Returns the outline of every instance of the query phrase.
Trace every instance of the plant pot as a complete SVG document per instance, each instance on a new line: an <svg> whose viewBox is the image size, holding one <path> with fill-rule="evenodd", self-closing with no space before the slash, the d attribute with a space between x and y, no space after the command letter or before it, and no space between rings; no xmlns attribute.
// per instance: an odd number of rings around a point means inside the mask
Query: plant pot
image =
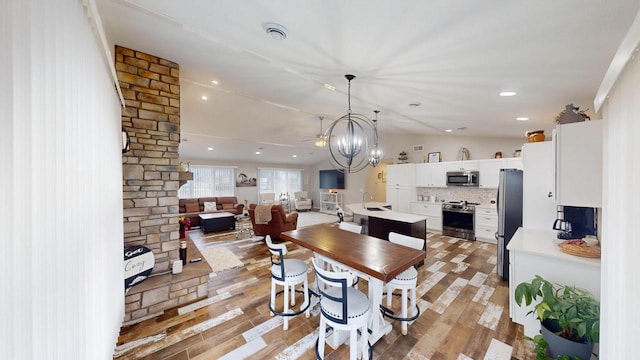
<svg viewBox="0 0 640 360"><path fill-rule="evenodd" d="M561 355L566 355L572 357L570 358L577 357L583 360L589 360L593 351L594 343L582 343L569 340L562 337L556 334L561 329L556 320L546 320L541 323L541 329L543 338L548 344L548 350L549 354L553 359Z"/></svg>

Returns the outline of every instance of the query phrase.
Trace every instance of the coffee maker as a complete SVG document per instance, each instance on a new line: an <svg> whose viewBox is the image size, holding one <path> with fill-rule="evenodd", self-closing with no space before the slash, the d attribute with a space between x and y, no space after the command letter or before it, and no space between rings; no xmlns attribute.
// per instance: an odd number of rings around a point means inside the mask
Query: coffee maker
<svg viewBox="0 0 640 360"><path fill-rule="evenodd" d="M588 235L596 235L597 228L596 225L596 210L593 208L566 206L558 206L558 217L554 222L553 229L558 230L557 239L581 239Z"/></svg>

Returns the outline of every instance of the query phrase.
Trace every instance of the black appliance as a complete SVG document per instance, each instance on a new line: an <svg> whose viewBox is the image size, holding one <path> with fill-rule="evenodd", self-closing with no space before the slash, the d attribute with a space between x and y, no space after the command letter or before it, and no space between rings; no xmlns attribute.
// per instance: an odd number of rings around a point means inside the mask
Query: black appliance
<svg viewBox="0 0 640 360"><path fill-rule="evenodd" d="M509 255L506 247L518 228L522 226L523 192L523 174L522 170L510 169L501 169L499 176L499 184L497 197L498 231L496 234L497 246L497 274L504 280L508 280L509 276Z"/></svg>
<svg viewBox="0 0 640 360"><path fill-rule="evenodd" d="M596 213L595 208L566 206L559 207L558 216L553 225L553 229L558 231L557 237L560 239L581 239L588 235L596 235L597 231L596 220Z"/></svg>
<svg viewBox="0 0 640 360"><path fill-rule="evenodd" d="M469 203L465 201L458 202L453 202L442 204L442 225L443 223L442 235L455 237L470 240L475 240L475 205L478 203Z"/></svg>
<svg viewBox="0 0 640 360"><path fill-rule="evenodd" d="M447 186L479 186L479 171L451 171L446 173Z"/></svg>

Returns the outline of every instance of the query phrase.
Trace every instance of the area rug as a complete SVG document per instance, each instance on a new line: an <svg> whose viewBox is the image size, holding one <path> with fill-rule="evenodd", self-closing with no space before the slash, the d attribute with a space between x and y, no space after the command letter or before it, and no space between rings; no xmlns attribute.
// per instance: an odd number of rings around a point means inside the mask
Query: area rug
<svg viewBox="0 0 640 360"><path fill-rule="evenodd" d="M238 259L236 255L227 248L223 246L217 246L204 249L201 252L209 264L212 269L212 273L218 273L227 270L244 266L244 264Z"/></svg>
<svg viewBox="0 0 640 360"><path fill-rule="evenodd" d="M338 221L338 215L332 215L324 213L310 211L308 212L300 212L298 218L298 223L297 227L300 228L318 224L325 223L333 223Z"/></svg>

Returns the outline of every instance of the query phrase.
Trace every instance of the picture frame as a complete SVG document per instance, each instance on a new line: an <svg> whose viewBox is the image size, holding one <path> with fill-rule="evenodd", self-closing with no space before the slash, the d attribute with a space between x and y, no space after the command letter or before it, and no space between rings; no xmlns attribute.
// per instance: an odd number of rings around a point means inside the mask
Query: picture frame
<svg viewBox="0 0 640 360"><path fill-rule="evenodd" d="M431 152L429 153L428 154L428 163L433 163L442 161L441 160L441 152Z"/></svg>

